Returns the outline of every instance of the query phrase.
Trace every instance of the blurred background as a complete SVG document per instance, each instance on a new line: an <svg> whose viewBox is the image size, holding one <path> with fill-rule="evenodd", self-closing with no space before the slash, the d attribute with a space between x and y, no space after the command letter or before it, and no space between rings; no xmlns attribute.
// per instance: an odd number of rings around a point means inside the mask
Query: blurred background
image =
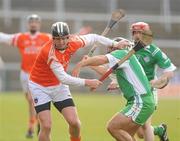
<svg viewBox="0 0 180 141"><path fill-rule="evenodd" d="M179 8L180 4L179 0L133 0L133 2L130 0L61 0L0 0L0 32L10 33L25 32L26 30L26 17L29 15L34 13L40 15L42 18L42 32L50 32L51 25L56 21L64 21L68 23L70 27L71 33L79 32L82 27L91 27L93 33L101 34L105 27L109 19L111 14L114 9L122 8L126 11L126 15L113 29L107 36L108 37L112 38L116 36L121 36L126 38L131 39L130 31L129 29L131 24L137 21L143 21L149 23L154 33L155 38L154 42L171 58L173 63L178 67L180 66L180 20L180 10ZM10 47L0 44L0 55L4 63L4 66L2 66L2 60L0 70L1 76L0 87L2 91L20 90L21 88L19 81L19 75L20 55L17 48ZM88 52L87 48L79 51L71 61L71 65L68 70L70 70L76 62L80 60L82 56ZM84 75L90 77L94 76L91 71L87 70L83 71L81 76L83 77ZM102 47L96 51L96 54L100 54L105 53L106 49ZM174 78L173 82L180 82L180 73L177 69L177 77Z"/></svg>
<svg viewBox="0 0 180 141"><path fill-rule="evenodd" d="M149 23L154 34L154 43L163 50L177 67L177 70L175 76L167 87L160 91L161 98L159 103L158 109L153 118L153 123L158 124L165 121L168 125L168 129L171 141L180 141L180 90L180 7L180 0L0 0L0 32L8 33L10 34L27 31L26 22L26 17L31 14L37 14L41 16L42 20L42 26L41 31L50 33L52 24L57 21L64 21L69 24L71 33L78 33L83 28L90 28L92 33L100 34L104 30L113 10L121 8L125 10L126 15L109 33L107 37L112 38L117 36L121 36L131 40L130 25L135 22L142 21ZM26 125L27 109L24 97L23 97L19 78L20 66L20 53L16 47L10 47L3 44L0 44L0 73L0 100L0 141L25 141L24 136L26 129ZM98 93L97 95L90 93L92 95L83 95L84 92L89 92L89 90L85 88L79 88L71 87L72 92L76 91L75 95L74 95L82 122L83 139L87 141L114 141L105 130L106 124L109 118L125 104L120 95L111 95L107 94L106 88L108 81L98 89ZM57 111L52 113L54 117L52 139L57 140L68 141L67 127L64 122L59 120L59 116ZM74 65L89 51L90 47L78 51L71 60L71 63L69 67L69 72L70 74ZM88 69L84 69L81 74L81 77L90 78L97 78L96 74L92 71ZM97 49L95 54L103 54L106 52L106 48L101 47ZM157 73L161 73L160 69ZM92 114L94 118L90 118Z"/></svg>

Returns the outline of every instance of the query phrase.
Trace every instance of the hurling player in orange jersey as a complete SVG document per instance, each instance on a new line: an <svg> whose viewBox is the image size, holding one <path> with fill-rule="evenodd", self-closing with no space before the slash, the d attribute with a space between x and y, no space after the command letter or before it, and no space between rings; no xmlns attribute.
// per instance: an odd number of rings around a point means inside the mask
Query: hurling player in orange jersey
<svg viewBox="0 0 180 141"><path fill-rule="evenodd" d="M51 124L52 122L50 110L51 105L51 101L56 108L63 116L69 126L70 141L81 141L80 128L80 122L75 105L72 98L68 85L80 86L84 86L92 88L96 88L102 83L98 80L94 79L85 79L74 77L66 73L68 65L70 61L71 56L80 48L91 45L95 44L97 42L105 46L118 46L118 44L114 44L114 41L104 37L96 34L78 35L71 35L69 32L69 28L67 24L63 22L57 22L52 25L52 40L45 44L41 50L31 71L29 81L29 88L33 97L34 101L35 109L37 113L40 122L40 126L39 141L50 141Z"/></svg>
<svg viewBox="0 0 180 141"><path fill-rule="evenodd" d="M25 94L26 98L28 102L29 110L29 125L26 137L30 138L33 137L34 127L36 120L36 114L34 109L33 102L31 95L28 91L28 81L29 73L34 63L38 53L42 46L50 39L51 35L46 33L43 33L39 32L41 24L41 20L39 16L34 14L29 16L28 15L27 20L28 32L22 33L10 34L0 33L0 43L4 43L9 45L14 46L18 48L21 56L21 69L20 78L23 90Z"/></svg>

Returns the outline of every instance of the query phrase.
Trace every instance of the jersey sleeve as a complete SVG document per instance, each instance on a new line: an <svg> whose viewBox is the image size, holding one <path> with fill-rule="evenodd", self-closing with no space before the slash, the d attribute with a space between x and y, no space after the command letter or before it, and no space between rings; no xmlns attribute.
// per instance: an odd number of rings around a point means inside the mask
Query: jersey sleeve
<svg viewBox="0 0 180 141"><path fill-rule="evenodd" d="M95 34L89 34L80 36L84 41L85 42L85 46L92 46L96 43L97 43L104 46L112 46L114 42L114 41L108 38Z"/></svg>
<svg viewBox="0 0 180 141"><path fill-rule="evenodd" d="M18 47L20 40L19 42L20 37L22 34L21 33L17 33L16 35L15 33L12 39L11 45Z"/></svg>
<svg viewBox="0 0 180 141"><path fill-rule="evenodd" d="M75 53L78 49L84 47L85 46L85 42L81 37L76 35L74 35L70 36L70 37L68 45L69 47L68 48L71 54Z"/></svg>
<svg viewBox="0 0 180 141"><path fill-rule="evenodd" d="M84 86L85 84L85 80L80 78L73 77L65 72L63 66L57 61L53 60L50 65L51 70L52 70L55 75L59 80L61 82L64 84L78 86Z"/></svg>
<svg viewBox="0 0 180 141"><path fill-rule="evenodd" d="M156 60L157 65L162 69L165 71L174 71L176 68L169 58L168 58L166 54L159 49L158 48L156 52L155 50L155 53L153 55Z"/></svg>
<svg viewBox="0 0 180 141"><path fill-rule="evenodd" d="M120 59L119 59L115 57L111 54L106 54L106 56L108 59L109 64L109 68L113 67ZM117 68L124 68L128 62L129 61L126 61Z"/></svg>
<svg viewBox="0 0 180 141"><path fill-rule="evenodd" d="M0 43L4 43L10 45L12 45L13 38L17 35L15 34L8 34L0 32Z"/></svg>

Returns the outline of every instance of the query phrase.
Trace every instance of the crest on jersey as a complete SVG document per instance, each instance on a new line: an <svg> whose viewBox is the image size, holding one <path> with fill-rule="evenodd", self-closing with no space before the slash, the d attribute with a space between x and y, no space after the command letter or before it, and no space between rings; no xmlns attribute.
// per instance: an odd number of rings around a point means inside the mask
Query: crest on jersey
<svg viewBox="0 0 180 141"><path fill-rule="evenodd" d="M147 56L142 59L146 62L149 62L150 60L151 59Z"/></svg>

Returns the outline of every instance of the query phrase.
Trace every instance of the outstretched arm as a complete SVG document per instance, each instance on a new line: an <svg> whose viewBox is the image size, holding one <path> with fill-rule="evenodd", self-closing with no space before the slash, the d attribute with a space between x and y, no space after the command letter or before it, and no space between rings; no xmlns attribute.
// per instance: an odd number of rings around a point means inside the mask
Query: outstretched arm
<svg viewBox="0 0 180 141"><path fill-rule="evenodd" d="M117 44L112 40L110 39L100 35L94 34L89 34L85 35L79 36L84 39L86 47L87 46L93 46L96 42L97 46L99 44L100 45L107 46L111 46L115 44L113 43Z"/></svg>
<svg viewBox="0 0 180 141"><path fill-rule="evenodd" d="M5 43L3 44L11 45L12 43L13 37L14 39L15 34L7 34L0 32L0 43Z"/></svg>
<svg viewBox="0 0 180 141"><path fill-rule="evenodd" d="M72 72L72 75L77 77L78 76L79 76L80 69L83 67L88 66L93 66L91 67L96 66L97 66L105 64L109 62L107 57L104 55L100 55L92 57L91 57L87 59L85 59L79 62L75 67Z"/></svg>

